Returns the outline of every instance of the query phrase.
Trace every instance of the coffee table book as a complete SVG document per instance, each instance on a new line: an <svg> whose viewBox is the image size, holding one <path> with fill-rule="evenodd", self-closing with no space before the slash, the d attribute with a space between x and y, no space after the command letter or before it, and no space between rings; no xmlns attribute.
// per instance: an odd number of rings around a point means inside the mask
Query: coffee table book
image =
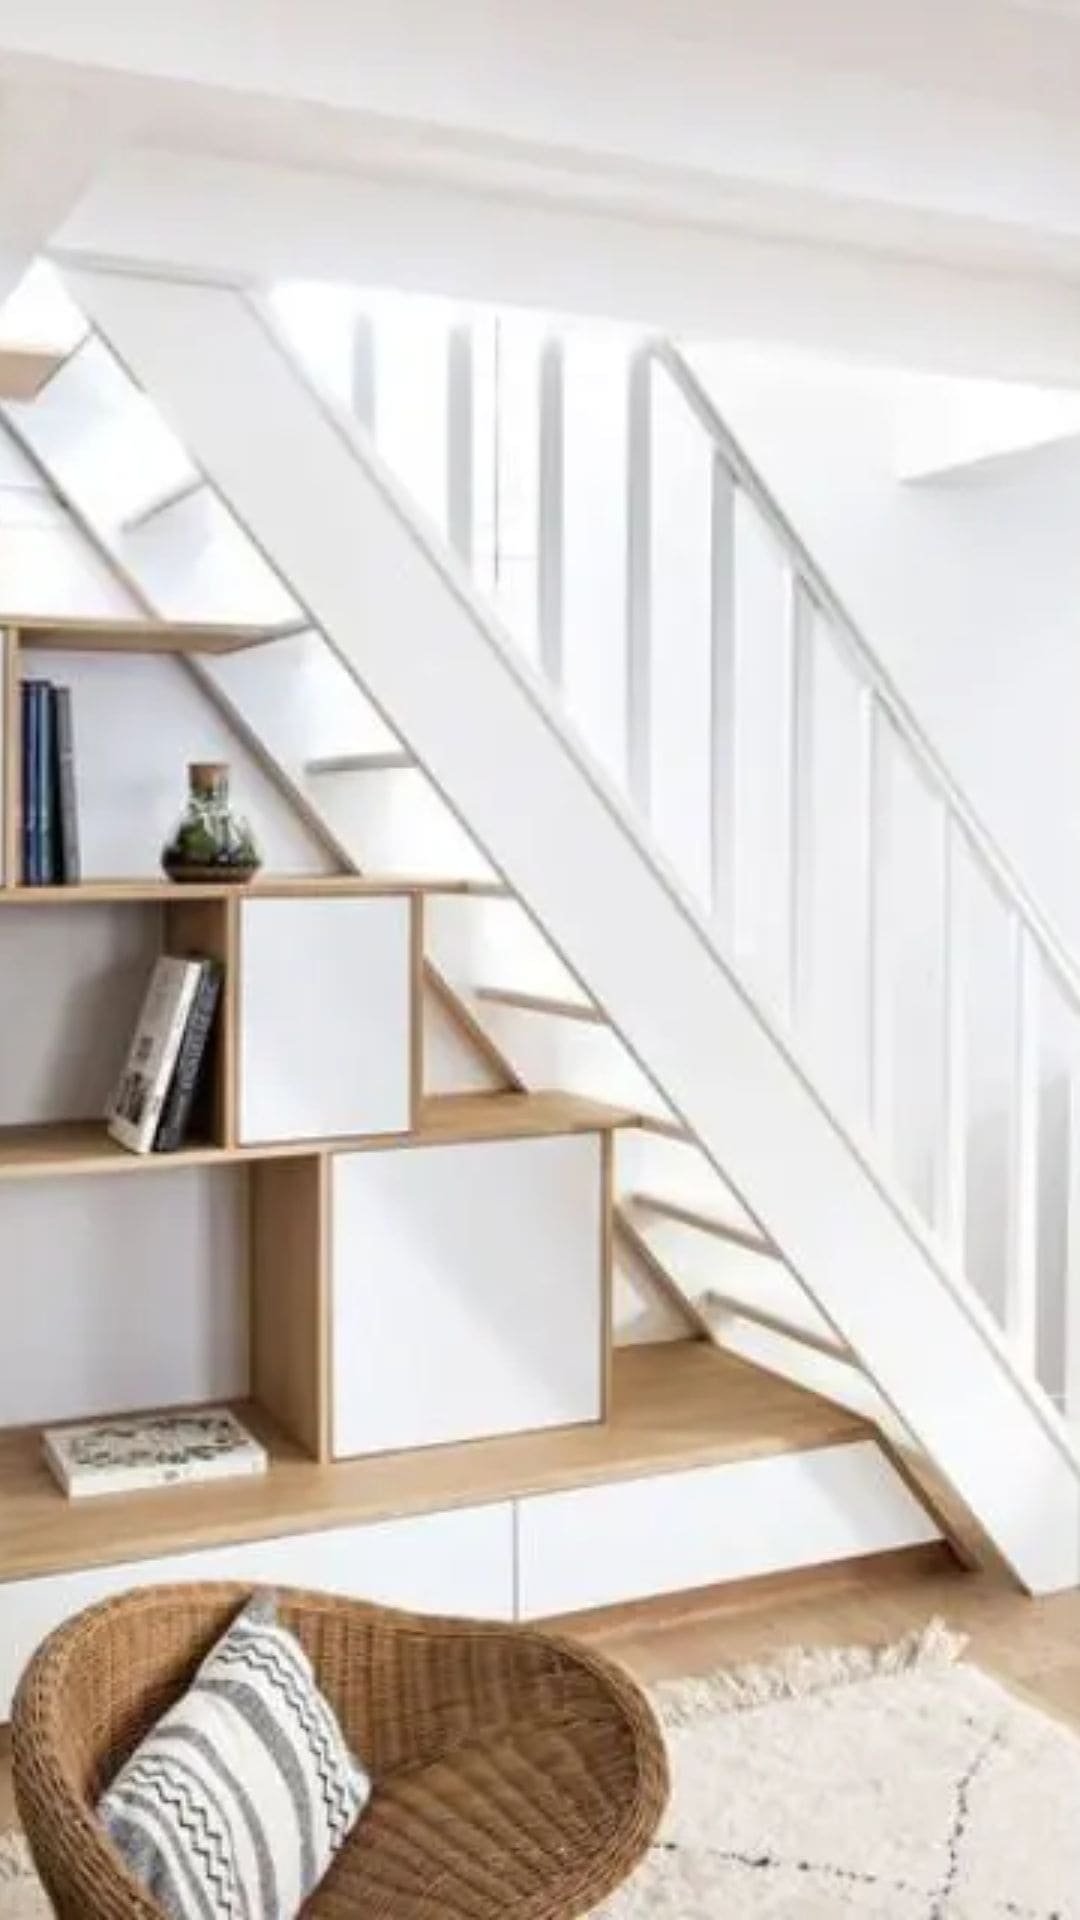
<svg viewBox="0 0 1080 1920"><path fill-rule="evenodd" d="M268 1471L268 1453L228 1408L213 1408L97 1420L43 1430L42 1443L46 1462L64 1492L73 1500L125 1493L173 1484L257 1476Z"/></svg>

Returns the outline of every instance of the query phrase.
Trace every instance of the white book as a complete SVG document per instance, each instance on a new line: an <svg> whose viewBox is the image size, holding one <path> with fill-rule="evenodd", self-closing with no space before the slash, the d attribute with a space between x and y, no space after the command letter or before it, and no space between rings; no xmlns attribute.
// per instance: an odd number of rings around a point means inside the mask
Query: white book
<svg viewBox="0 0 1080 1920"><path fill-rule="evenodd" d="M122 1493L186 1482L199 1482L264 1474L268 1467L268 1453L228 1408L219 1407L167 1413L110 1418L43 1430L42 1439L46 1462L63 1490L74 1499Z"/></svg>
<svg viewBox="0 0 1080 1920"><path fill-rule="evenodd" d="M124 1068L107 1110L108 1130L112 1138L136 1153L151 1153L159 1121L204 965L203 961L164 956L157 961L142 1006Z"/></svg>

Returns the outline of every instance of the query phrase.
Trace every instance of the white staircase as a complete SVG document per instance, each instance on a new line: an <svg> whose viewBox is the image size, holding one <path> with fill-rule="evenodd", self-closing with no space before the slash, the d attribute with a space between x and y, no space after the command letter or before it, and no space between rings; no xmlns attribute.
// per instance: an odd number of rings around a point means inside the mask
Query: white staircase
<svg viewBox="0 0 1080 1920"><path fill-rule="evenodd" d="M1080 1578L1080 1470L1066 1419L1080 1374L1072 1295L1076 990L1070 964L672 348L628 341L607 353L524 322L493 347L490 320L434 326L420 408L383 394L379 328L360 315L349 365L353 394L435 517L429 526L347 410L314 384L265 315L236 292L78 272L71 289L99 332L31 404L6 408L6 420L145 610L175 617L237 616L282 627L272 645L197 665L205 684L339 853L365 868L456 873L482 885L430 914L428 959L435 991L510 1084L560 1085L632 1105L645 1124L620 1150L621 1234L629 1259L664 1287L697 1329L874 1413L918 1465L945 1480L1024 1582L1040 1590ZM1006 1195L1000 1250L980 1227L996 1192Z"/></svg>

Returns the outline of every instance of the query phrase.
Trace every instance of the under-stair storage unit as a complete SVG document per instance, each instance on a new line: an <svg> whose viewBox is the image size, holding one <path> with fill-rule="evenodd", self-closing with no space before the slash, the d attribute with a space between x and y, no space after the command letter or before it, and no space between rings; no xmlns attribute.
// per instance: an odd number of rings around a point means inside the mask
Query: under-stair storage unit
<svg viewBox="0 0 1080 1920"><path fill-rule="evenodd" d="M719 1170L818 1306L830 1351L812 1357L849 1373L852 1355L909 1442L1032 1589L1074 1585L1080 1560L1080 1467L1073 1438L1039 1382L1039 998L1057 975L1080 1008L1071 968L824 582L672 349L646 344L625 369L626 457L611 474L612 496L626 502L624 730L615 793L575 724L566 560L582 536L567 540L561 449L574 443L558 407L543 414L539 664L553 684L545 691L432 530L406 503L357 423L290 357L255 301L234 288L89 269L68 275L79 304L183 437L193 461L343 667L350 671L497 873L539 923L580 990L571 1009L496 978L472 981L476 1024L486 1028L493 1007L516 1020L612 1034L655 1089L664 1112ZM963 1088L966 941L957 926L954 861L970 862L1000 895L1016 986L1009 1121L1009 1269L1002 1314L980 1299L967 1263L965 1181L972 1123ZM945 1048L928 1076L945 1089L931 1154L919 1155L945 1219L908 1189L891 1147L893 895L889 883L889 782L897 771L926 785L943 860L923 863L942 940L948 1018L933 1025ZM845 814L859 834L859 902L852 942L860 991L844 994L843 1028L860 1039L859 1105L819 1061L805 1031L807 886L818 870L811 769L818 764L807 693L831 648L852 659L854 783ZM746 571L732 550L748 504L779 553L770 573L770 645L783 674L756 688L783 745L782 779L735 734L737 666L762 652L739 631ZM664 462L671 391L683 428L693 429L700 550L687 556L680 534L689 521ZM681 786L687 758L675 750L694 726L694 833L669 833L672 777ZM761 800L776 817L786 856L762 862L738 833ZM76 467L54 433L59 403L26 432L52 471ZM777 906L779 969L754 964L757 934ZM542 398L581 392L545 348ZM767 879L770 897L747 914L746 878ZM1072 1206L1055 1208L1065 1247ZM594 652L598 621L579 622ZM598 529L591 488L586 538Z"/></svg>

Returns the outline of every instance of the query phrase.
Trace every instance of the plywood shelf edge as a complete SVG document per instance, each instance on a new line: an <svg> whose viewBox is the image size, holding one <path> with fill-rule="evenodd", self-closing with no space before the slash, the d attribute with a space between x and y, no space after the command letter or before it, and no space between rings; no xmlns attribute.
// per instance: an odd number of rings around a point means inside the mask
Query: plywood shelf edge
<svg viewBox="0 0 1080 1920"><path fill-rule="evenodd" d="M526 1139L569 1133L606 1131L636 1124L636 1116L630 1111L563 1094L497 1093L430 1096L421 1101L417 1128L406 1133L279 1141L246 1145L192 1144L169 1154L133 1155L110 1139L103 1123L94 1121L0 1128L0 1180L86 1174L115 1174L163 1171L176 1167L292 1159L343 1152L410 1148L472 1141Z"/></svg>

